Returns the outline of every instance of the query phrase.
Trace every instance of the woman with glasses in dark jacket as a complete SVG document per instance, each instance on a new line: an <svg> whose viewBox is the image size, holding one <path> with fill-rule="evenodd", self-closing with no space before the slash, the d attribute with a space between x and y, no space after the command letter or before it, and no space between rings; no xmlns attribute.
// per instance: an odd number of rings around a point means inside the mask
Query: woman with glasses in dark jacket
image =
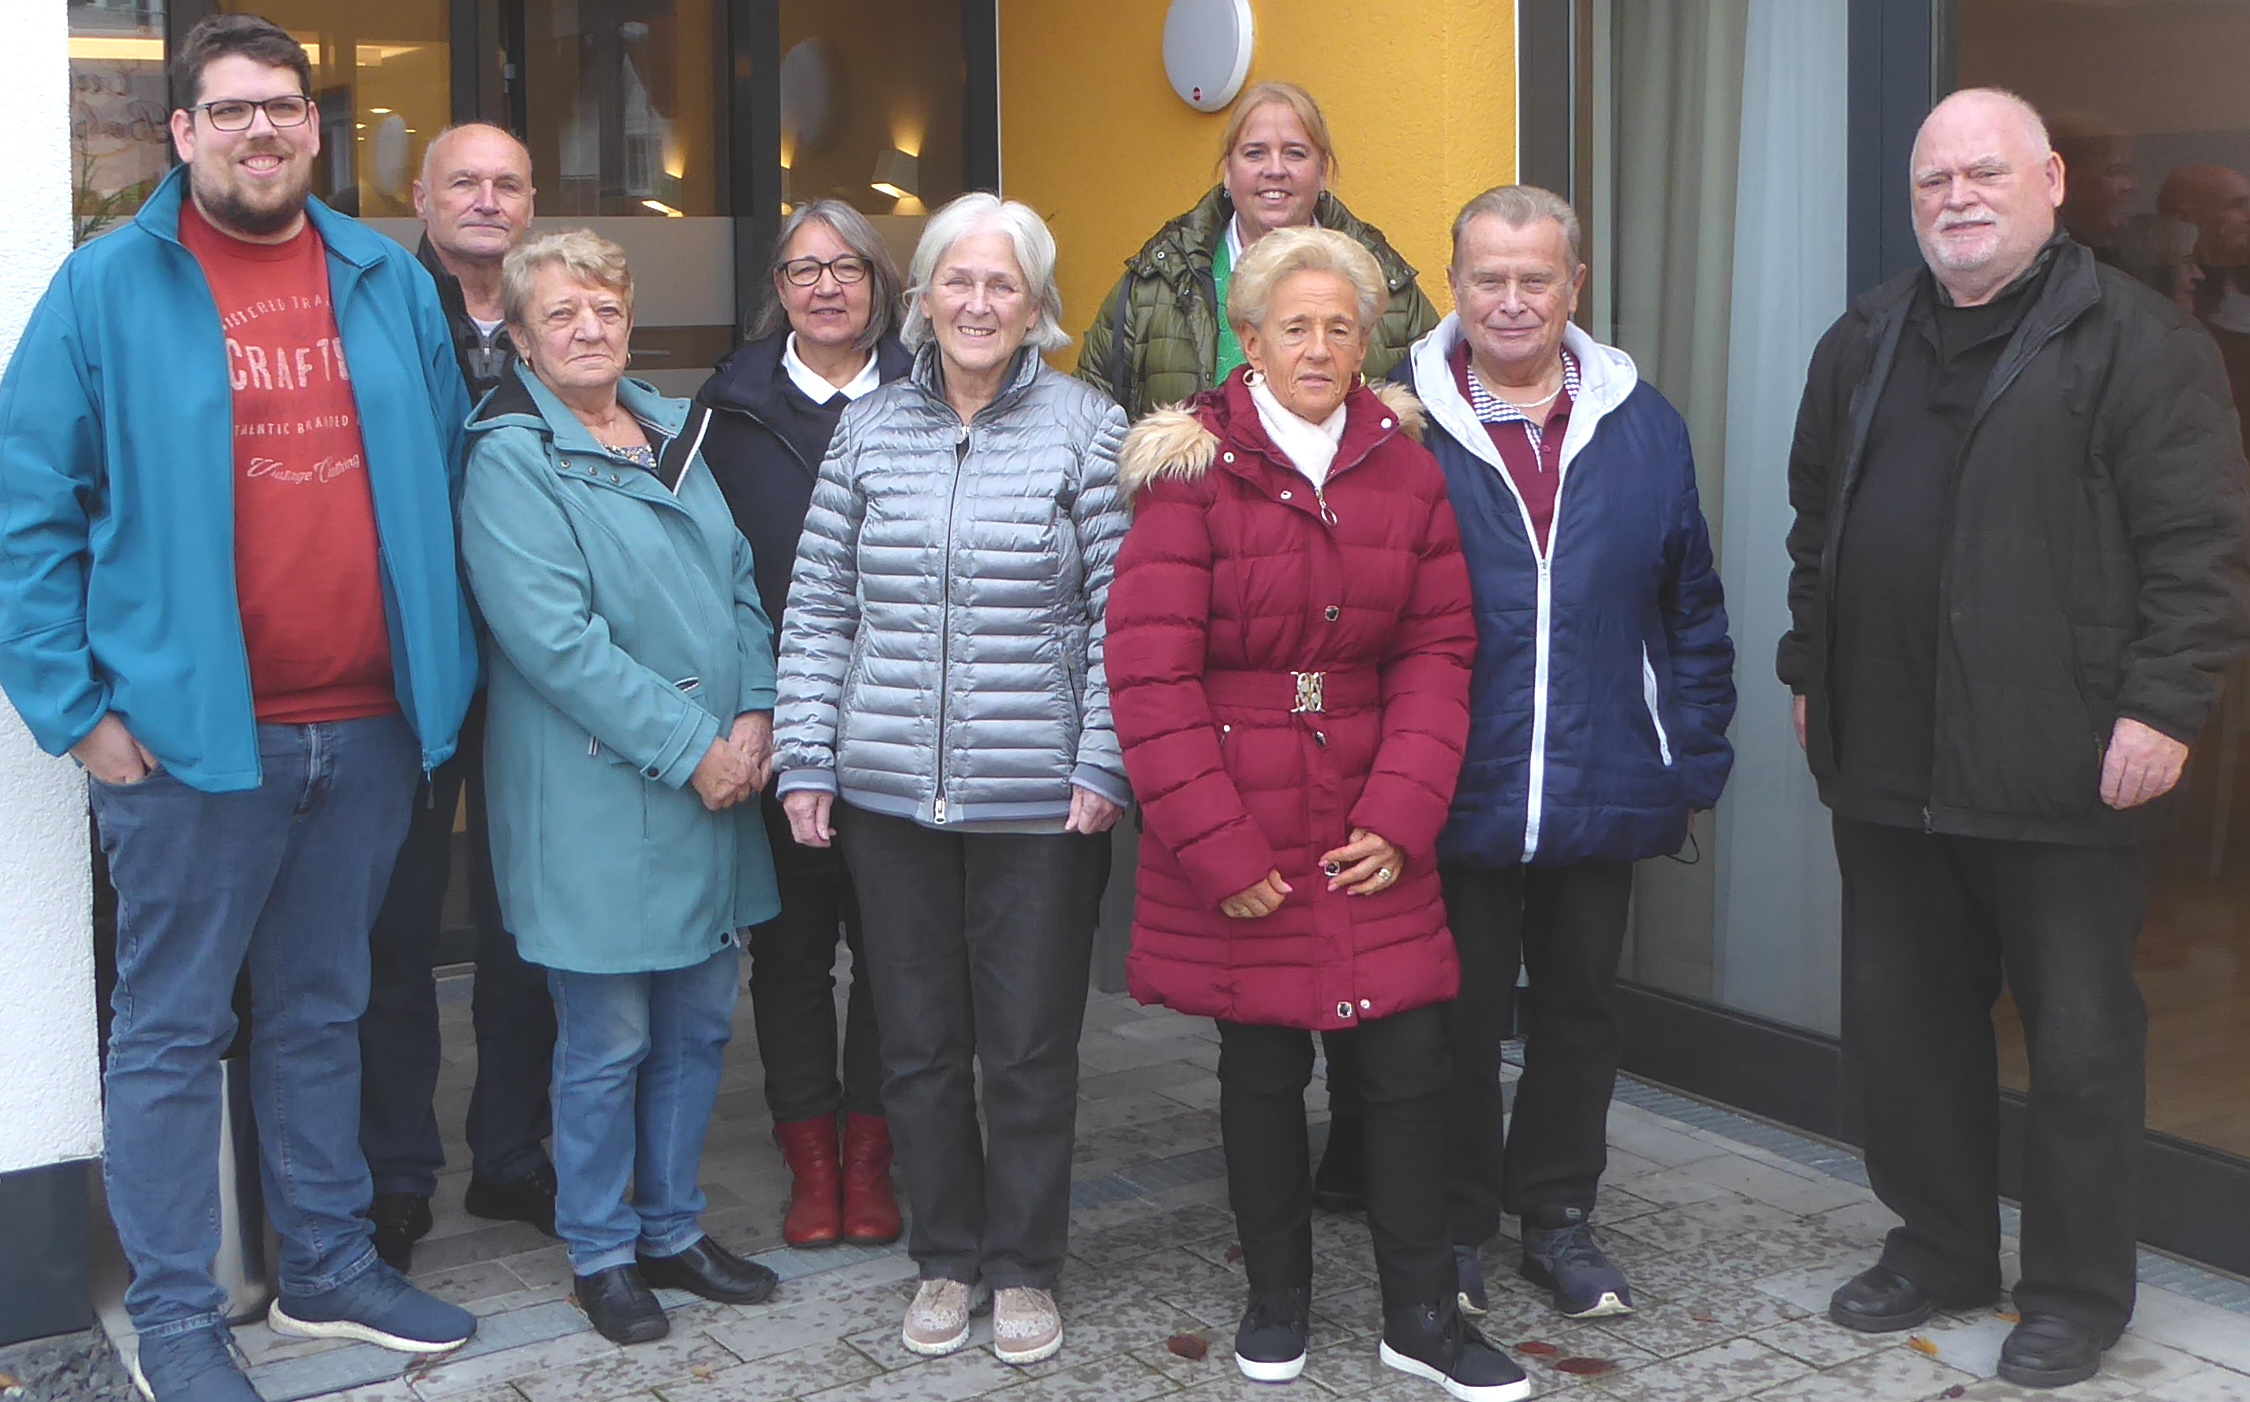
<svg viewBox="0 0 2250 1402"><path fill-rule="evenodd" d="M702 452L753 552L762 605L779 630L799 541L822 460L845 407L908 370L912 360L896 338L902 279L881 237L862 214L838 200L816 200L799 206L784 222L774 244L767 297L745 343L722 361L695 398L711 412ZM883 1107L872 988L862 947L860 911L840 850L794 843L776 795L763 796L781 900L780 915L750 932L750 987L768 1105L794 1185L781 1230L789 1246L889 1243L903 1231L890 1174L892 1147ZM839 924L853 959L839 1075L833 968Z"/></svg>

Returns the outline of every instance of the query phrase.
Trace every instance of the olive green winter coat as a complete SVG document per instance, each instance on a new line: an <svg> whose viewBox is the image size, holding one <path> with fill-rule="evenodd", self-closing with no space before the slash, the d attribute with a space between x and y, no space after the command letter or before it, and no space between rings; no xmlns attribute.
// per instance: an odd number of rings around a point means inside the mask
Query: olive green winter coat
<svg viewBox="0 0 2250 1402"><path fill-rule="evenodd" d="M1213 384L1219 323L1212 269L1213 253L1234 210L1222 184L1213 188L1194 208L1166 224L1134 255L1083 338L1076 376L1114 398L1134 420L1153 408L1185 401ZM1369 381L1381 381L1415 341L1438 325L1439 316L1416 282L1416 272L1389 246L1380 230L1355 218L1331 193L1322 192L1315 209L1315 224L1350 236L1372 252L1390 288L1391 302L1375 328L1363 370Z"/></svg>

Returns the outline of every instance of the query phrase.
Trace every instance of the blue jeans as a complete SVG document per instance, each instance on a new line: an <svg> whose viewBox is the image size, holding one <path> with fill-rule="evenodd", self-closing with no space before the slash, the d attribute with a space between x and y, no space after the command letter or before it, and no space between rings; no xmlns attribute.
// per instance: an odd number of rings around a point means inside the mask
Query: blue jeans
<svg viewBox="0 0 2250 1402"><path fill-rule="evenodd" d="M105 1181L109 1208L134 1274L125 1302L139 1332L149 1338L206 1327L220 1320L225 1299L209 1272L219 1241L219 1061L237 1030L231 1003L238 973L247 963L252 991L251 1087L267 1208L280 1237L279 1283L285 1294L319 1293L352 1279L375 1263L365 1209L372 1191L358 1139L359 1020L368 996L368 930L383 894L421 775L419 746L405 721L394 715L358 721L257 727L264 780L255 791L208 795L162 771L127 787L90 782L91 803L118 896L117 978L105 1089Z"/></svg>
<svg viewBox="0 0 2250 1402"><path fill-rule="evenodd" d="M740 984L739 949L731 943L700 964L658 972L615 975L548 970L557 1021L553 1093L553 1158L557 1175L556 1228L568 1248L574 1273L581 1276L632 1263L637 1255L666 1256L687 1250L704 1236L698 1218L707 1203L698 1182L700 1160L720 1081Z"/></svg>

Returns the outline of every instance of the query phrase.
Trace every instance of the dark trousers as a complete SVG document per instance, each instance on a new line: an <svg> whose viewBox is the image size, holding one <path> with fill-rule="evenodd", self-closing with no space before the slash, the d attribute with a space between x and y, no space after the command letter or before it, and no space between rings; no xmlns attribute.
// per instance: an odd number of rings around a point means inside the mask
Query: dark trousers
<svg viewBox="0 0 2250 1402"><path fill-rule="evenodd" d="M1453 1075L1449 1088L1448 1181L1452 1242L1478 1247L1497 1233L1502 1213L1535 1218L1568 1209L1591 1213L1606 1160L1606 1121L1622 1049L1614 989L1633 885L1629 862L1587 861L1559 866L1445 867L1440 876L1461 969L1461 993L1443 1009ZM1529 972L1523 1073L1517 1084L1512 1125L1504 1131L1500 1066L1519 966Z"/></svg>
<svg viewBox="0 0 2250 1402"><path fill-rule="evenodd" d="M1104 835L963 834L837 804L837 825L848 868L868 877L860 891L884 1073L883 1099L912 1222L907 1246L923 1277L1051 1289L1062 1270L1067 1241L1080 1038L1090 969L1094 873Z"/></svg>
<svg viewBox="0 0 2250 1402"><path fill-rule="evenodd" d="M1364 1023L1352 1034L1366 1133L1368 1216L1386 1309L1451 1300L1455 1269L1446 1232L1444 1177L1446 1058L1442 1018L1436 1008L1424 1008ZM1310 1287L1312 1273L1311 1178L1304 1100L1313 1065L1312 1034L1303 1030L1220 1021L1220 1111L1231 1201L1251 1286L1260 1291Z"/></svg>
<svg viewBox="0 0 2250 1402"><path fill-rule="evenodd" d="M1999 1289L1997 1066L1992 1011L2005 979L2021 1014L2029 1057L2018 1311L2062 1314L2112 1338L2128 1322L2134 1302L2137 1186L2145 1107L2146 1014L2130 957L2145 914L2144 873L2139 849L2078 847L1928 834L1837 817L1833 829L1842 877L1846 1044L1856 1049L1864 1093L1866 1157L1871 1187L1903 1223L1887 1239L1882 1264L1947 1301L1981 1302Z"/></svg>
<svg viewBox="0 0 2250 1402"><path fill-rule="evenodd" d="M434 964L451 868L454 817L465 784L467 790L472 909L476 932L472 1017L478 1069L466 1120L466 1137L476 1175L503 1182L546 1167L555 1018L545 971L526 964L502 922L490 864L482 770L483 701L480 695L463 726L456 754L433 774L427 791L418 795L391 880L370 936L371 994L359 1029L362 1063L360 1137L377 1193L432 1195L445 1160L433 1102L441 1061Z"/></svg>
<svg viewBox="0 0 2250 1402"><path fill-rule="evenodd" d="M774 919L751 929L749 982L768 1106L776 1123L833 1116L841 1109L864 1115L882 1116L881 1075L872 986L863 945L861 915L850 877L837 848L816 849L797 845L776 795L764 796L766 830L773 852L781 909ZM838 1031L834 1000L834 968L839 926L852 957L852 972L842 1043L842 1079L838 1078Z"/></svg>

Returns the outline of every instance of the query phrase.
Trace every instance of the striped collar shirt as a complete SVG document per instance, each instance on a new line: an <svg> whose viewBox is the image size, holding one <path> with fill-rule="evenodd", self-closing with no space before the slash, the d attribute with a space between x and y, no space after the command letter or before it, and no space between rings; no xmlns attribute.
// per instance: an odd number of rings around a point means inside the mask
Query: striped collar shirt
<svg viewBox="0 0 2250 1402"><path fill-rule="evenodd" d="M1520 423L1536 453L1542 446L1543 434L1540 423L1511 404L1488 391L1472 369L1465 375L1471 412L1480 423L1491 425ZM1579 365L1576 357L1566 350L1561 353L1563 372L1562 398L1566 401L1576 401L1581 389Z"/></svg>

